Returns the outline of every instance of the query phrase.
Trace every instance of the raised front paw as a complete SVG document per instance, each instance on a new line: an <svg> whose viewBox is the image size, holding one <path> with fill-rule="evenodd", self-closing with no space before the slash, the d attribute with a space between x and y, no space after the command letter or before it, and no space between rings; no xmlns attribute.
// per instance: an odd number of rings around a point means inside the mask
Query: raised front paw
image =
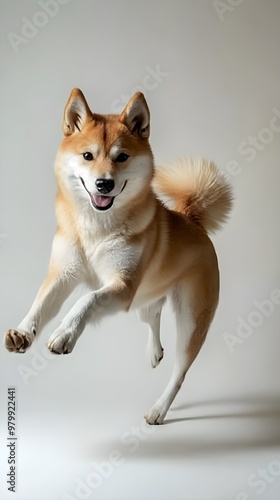
<svg viewBox="0 0 280 500"><path fill-rule="evenodd" d="M9 329L5 334L4 340L4 344L8 351L13 352L23 353L29 348L32 343L34 337L31 333L25 332L21 330Z"/></svg>
<svg viewBox="0 0 280 500"><path fill-rule="evenodd" d="M75 345L77 339L76 338L74 334L67 333L63 330L57 329L51 336L48 343L47 342L47 347L52 353L57 354L66 354L71 353Z"/></svg>

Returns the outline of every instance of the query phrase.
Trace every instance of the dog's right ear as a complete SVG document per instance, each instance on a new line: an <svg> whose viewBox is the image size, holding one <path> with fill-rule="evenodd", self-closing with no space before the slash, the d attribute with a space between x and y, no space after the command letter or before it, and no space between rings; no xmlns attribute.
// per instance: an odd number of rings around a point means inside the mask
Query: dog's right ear
<svg viewBox="0 0 280 500"><path fill-rule="evenodd" d="M71 135L73 133L77 130L80 131L88 120L92 119L92 114L90 110L86 100L83 94L80 89L76 88L72 90L72 91L65 107L64 113L63 128L63 132L65 136Z"/></svg>

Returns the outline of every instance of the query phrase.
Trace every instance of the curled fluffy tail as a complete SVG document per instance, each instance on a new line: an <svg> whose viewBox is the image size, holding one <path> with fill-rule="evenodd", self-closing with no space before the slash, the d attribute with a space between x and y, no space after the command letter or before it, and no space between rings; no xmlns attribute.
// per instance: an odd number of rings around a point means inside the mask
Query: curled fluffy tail
<svg viewBox="0 0 280 500"><path fill-rule="evenodd" d="M215 164L206 160L197 161L182 159L171 165L163 165L156 168L153 184L153 189L156 195L163 203L167 208L181 213L203 228L208 232L213 232L220 228L221 224L225 222L232 207L233 196L232 189L230 185L219 171Z"/></svg>

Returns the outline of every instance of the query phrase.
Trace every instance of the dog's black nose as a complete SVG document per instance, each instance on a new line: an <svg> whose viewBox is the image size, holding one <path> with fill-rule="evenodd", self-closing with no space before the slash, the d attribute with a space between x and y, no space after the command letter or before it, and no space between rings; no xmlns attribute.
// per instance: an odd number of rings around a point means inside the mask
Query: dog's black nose
<svg viewBox="0 0 280 500"><path fill-rule="evenodd" d="M113 179L109 179L99 178L101 179L97 179L95 183L98 191L103 194L106 194L110 192L114 189L115 185L114 181Z"/></svg>

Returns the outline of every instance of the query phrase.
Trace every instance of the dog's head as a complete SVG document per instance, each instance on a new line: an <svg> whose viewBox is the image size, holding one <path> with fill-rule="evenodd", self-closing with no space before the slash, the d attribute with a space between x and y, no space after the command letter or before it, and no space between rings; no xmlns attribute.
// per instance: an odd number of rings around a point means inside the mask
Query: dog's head
<svg viewBox="0 0 280 500"><path fill-rule="evenodd" d="M148 107L144 96L139 92L132 97L120 115L103 115L92 113L82 92L78 89L73 89L65 108L63 126L64 137L57 156L56 169L58 181L79 200L90 204L95 211L102 212L109 211L112 207L125 206L130 203L144 191L150 183L153 175L153 158L148 139L150 116Z"/></svg>

